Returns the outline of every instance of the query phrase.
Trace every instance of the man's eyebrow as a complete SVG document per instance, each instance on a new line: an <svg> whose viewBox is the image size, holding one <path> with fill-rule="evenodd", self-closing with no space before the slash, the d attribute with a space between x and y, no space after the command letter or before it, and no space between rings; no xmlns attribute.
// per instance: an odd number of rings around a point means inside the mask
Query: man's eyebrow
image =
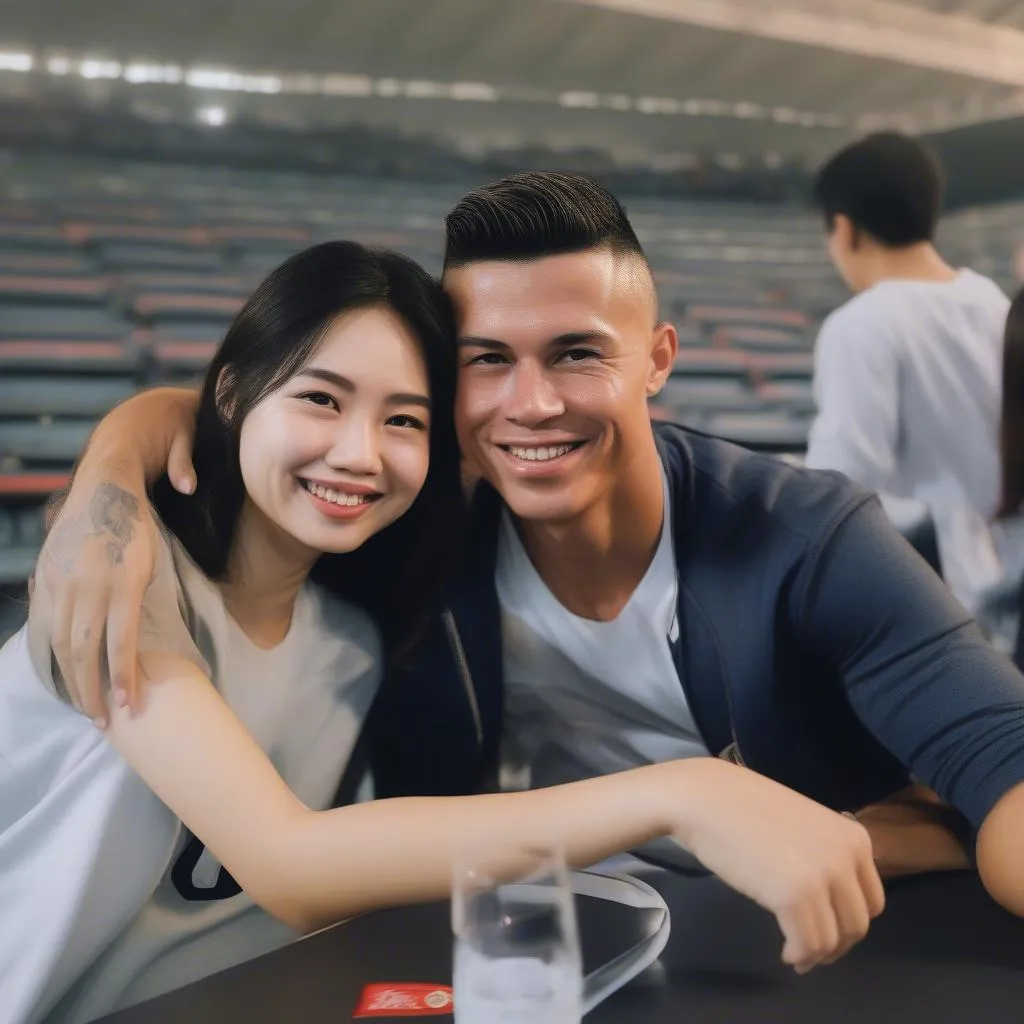
<svg viewBox="0 0 1024 1024"><path fill-rule="evenodd" d="M580 344L613 340L612 336L606 332L599 330L568 332L554 337L547 342L548 347L567 347ZM459 347L472 347L481 348L493 351L504 351L510 347L507 343L494 339L471 335L461 337L458 341Z"/></svg>
<svg viewBox="0 0 1024 1024"><path fill-rule="evenodd" d="M611 341L613 336L602 330L595 329L590 331L568 332L552 339L549 344L553 346L562 347L598 342Z"/></svg>
<svg viewBox="0 0 1024 1024"><path fill-rule="evenodd" d="M510 348L507 344L498 340L475 336L463 336L458 339L458 347L477 347L495 351L500 350L504 350Z"/></svg>

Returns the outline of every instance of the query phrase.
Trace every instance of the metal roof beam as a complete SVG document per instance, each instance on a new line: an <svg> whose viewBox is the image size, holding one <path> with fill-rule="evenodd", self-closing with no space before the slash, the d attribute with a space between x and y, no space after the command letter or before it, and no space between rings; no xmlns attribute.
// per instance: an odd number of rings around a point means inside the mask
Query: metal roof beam
<svg viewBox="0 0 1024 1024"><path fill-rule="evenodd" d="M964 76L991 83L1024 87L1024 32L1004 26L991 25L969 17L941 13L887 0L758 0L554 0L567 3L759 37L896 62Z"/></svg>

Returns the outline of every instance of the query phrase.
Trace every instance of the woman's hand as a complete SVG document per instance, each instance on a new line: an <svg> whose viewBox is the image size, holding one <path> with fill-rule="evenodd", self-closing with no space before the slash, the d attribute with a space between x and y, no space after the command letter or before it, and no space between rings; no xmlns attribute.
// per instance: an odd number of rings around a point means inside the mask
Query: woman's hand
<svg viewBox="0 0 1024 1024"><path fill-rule="evenodd" d="M868 833L858 822L831 810L761 775L718 759L703 758L677 763L680 778L675 786L682 813L675 837L724 882L774 914L784 935L783 960L801 973L839 958L866 935L871 920L882 912L885 900Z"/></svg>

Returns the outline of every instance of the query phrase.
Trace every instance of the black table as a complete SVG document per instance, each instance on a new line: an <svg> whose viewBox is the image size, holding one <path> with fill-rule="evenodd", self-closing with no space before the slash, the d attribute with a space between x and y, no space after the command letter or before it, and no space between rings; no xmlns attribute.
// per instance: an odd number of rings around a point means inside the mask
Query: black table
<svg viewBox="0 0 1024 1024"><path fill-rule="evenodd" d="M774 919L712 878L687 878L659 873L644 877L663 893L672 911L672 935L659 963L588 1015L587 1024L883 1024L1018 1024L1024 1020L1024 923L1000 910L985 894L975 876L967 873L905 880L890 886L886 912L874 925L868 939L837 964L799 977L779 963L781 940ZM372 982L451 983L450 917L447 903L373 913L311 937L286 948L105 1019L105 1024L214 1024L238 1021L248 1024L334 1024L349 1021L364 984ZM644 923L637 915L650 914L580 897L578 902L585 963L588 969L627 947Z"/></svg>

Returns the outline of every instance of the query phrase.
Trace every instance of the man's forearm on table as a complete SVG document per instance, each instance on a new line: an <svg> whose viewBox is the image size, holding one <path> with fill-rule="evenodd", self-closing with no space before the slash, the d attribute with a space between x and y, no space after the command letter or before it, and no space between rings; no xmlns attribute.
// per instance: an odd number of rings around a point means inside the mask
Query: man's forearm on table
<svg viewBox="0 0 1024 1024"><path fill-rule="evenodd" d="M882 877L888 879L939 871L964 870L971 867L967 824L958 813L929 792L919 787L912 787L888 799L861 809L856 816L871 836L876 864Z"/></svg>

